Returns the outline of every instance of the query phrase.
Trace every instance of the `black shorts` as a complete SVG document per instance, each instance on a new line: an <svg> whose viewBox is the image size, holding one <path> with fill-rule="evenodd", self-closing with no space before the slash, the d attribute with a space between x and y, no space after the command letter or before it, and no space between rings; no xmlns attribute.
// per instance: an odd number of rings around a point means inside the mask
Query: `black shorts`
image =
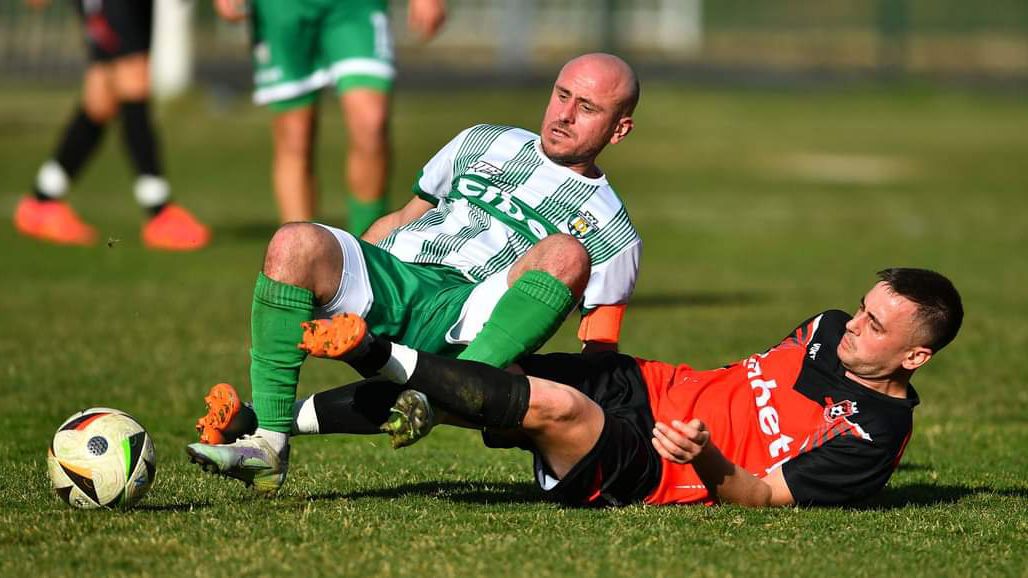
<svg viewBox="0 0 1028 578"><path fill-rule="evenodd" d="M105 62L121 57L138 53L148 53L151 45L153 18L153 0L74 0L83 24L90 62Z"/></svg>
<svg viewBox="0 0 1028 578"><path fill-rule="evenodd" d="M661 459L651 443L654 420L650 406L647 389L635 358L611 352L591 354L571 354L561 353L527 356L518 362L527 375L539 377L568 385L580 391L601 406L605 415L605 423L599 439L593 449L557 482L537 452L535 460L537 482L548 496L567 505L616 506L642 501L656 487L661 475Z"/></svg>

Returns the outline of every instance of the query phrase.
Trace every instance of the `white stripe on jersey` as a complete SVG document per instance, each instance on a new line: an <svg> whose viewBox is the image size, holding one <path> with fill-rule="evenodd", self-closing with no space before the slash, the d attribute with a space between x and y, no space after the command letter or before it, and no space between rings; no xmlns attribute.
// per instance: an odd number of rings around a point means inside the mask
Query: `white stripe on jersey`
<svg viewBox="0 0 1028 578"><path fill-rule="evenodd" d="M592 260L592 272L585 296L585 308L625 302L633 290L638 271L640 240L619 197L604 176L589 179L551 161L543 154L538 136L523 129L493 125L478 125L462 131L430 160L415 183L415 192L437 200L437 207L395 231L378 245L406 262L447 265L461 271L469 280L480 281L507 268L546 235L558 232L572 235L583 243Z"/></svg>

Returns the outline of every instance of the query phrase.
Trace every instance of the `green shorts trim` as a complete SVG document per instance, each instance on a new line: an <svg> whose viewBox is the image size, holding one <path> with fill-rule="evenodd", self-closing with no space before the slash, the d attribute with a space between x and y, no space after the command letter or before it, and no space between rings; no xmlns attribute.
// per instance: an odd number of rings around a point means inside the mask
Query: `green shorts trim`
<svg viewBox="0 0 1028 578"><path fill-rule="evenodd" d="M356 88L367 88L383 92L391 91L395 71L393 60L393 46L386 13L387 3L382 0L254 0L252 10L254 77L255 85L254 102L258 104L283 103L273 108L282 110L310 104L314 98L302 98L333 84L340 93Z"/></svg>
<svg viewBox="0 0 1028 578"><path fill-rule="evenodd" d="M299 108L307 107L312 105L317 101L319 93L317 91L313 91L294 98L269 102L267 107L276 112L283 112Z"/></svg>
<svg viewBox="0 0 1028 578"><path fill-rule="evenodd" d="M365 316L371 331L407 346L437 354L454 356L466 346L447 342L446 336L451 327L459 320L464 304L477 284L467 279L457 270L447 266L405 263L377 246L359 241L374 298L370 309Z"/></svg>

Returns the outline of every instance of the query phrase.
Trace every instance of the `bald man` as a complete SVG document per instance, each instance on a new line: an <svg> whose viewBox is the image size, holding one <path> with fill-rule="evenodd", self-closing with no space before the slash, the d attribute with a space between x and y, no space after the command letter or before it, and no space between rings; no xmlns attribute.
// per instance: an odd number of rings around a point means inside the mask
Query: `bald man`
<svg viewBox="0 0 1028 578"><path fill-rule="evenodd" d="M252 306L251 388L257 428L254 434L232 441L241 432L230 426L238 412L248 413L232 386L219 383L207 395L208 414L197 422L201 443L188 446L189 456L207 470L239 479L263 493L276 491L285 480L298 374L307 354L296 347L303 335L302 323L349 313L361 315L375 334L422 351L504 367L543 345L577 304L582 312L579 336L586 351L616 350L624 308L636 282L641 242L621 201L595 160L607 145L621 142L633 129L632 114L639 98L639 84L631 67L617 56L596 53L580 56L566 63L555 81L539 134L513 127L483 124L463 130L428 161L413 184L413 197L403 209L379 219L360 240L339 228L313 223L284 224L272 238L255 288ZM302 433L319 432L318 412L313 397L297 404L296 413L304 416ZM337 330L333 322L318 324L328 339ZM345 415L345 401L326 413ZM415 434L409 439L395 439L401 445L414 442Z"/></svg>

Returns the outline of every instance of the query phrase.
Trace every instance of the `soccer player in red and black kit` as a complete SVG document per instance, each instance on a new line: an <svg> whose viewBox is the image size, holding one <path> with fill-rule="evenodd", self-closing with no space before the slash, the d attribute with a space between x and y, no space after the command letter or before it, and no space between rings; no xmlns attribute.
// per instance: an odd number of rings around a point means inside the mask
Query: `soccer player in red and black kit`
<svg viewBox="0 0 1028 578"><path fill-rule="evenodd" d="M23 234L59 244L90 245L97 243L97 231L82 220L64 199L69 187L99 145L106 127L117 116L120 120L125 143L137 175L133 194L146 215L140 237L146 247L165 250L195 250L207 245L210 235L208 228L185 209L171 201L170 188L164 177L149 108L149 59L153 14L153 0L74 0L83 24L90 62L84 77L81 101L66 126L52 158L41 165L31 194L20 199L14 217L15 228ZM49 0L25 0L29 5L44 7Z"/></svg>
<svg viewBox="0 0 1028 578"><path fill-rule="evenodd" d="M318 433L370 433L368 425L382 418L381 401L397 399L390 387L405 389L388 419L424 422L427 400L450 414L453 425L482 428L487 445L524 448L534 453L537 482L547 495L570 505L737 503L749 506L839 504L868 497L883 488L899 462L912 431L912 413L919 400L909 378L957 335L963 316L961 299L950 281L936 272L896 267L879 272L880 281L862 298L854 316L833 309L809 318L772 348L716 370L699 370L612 353L531 355L518 362L522 374L504 372L478 363L441 358L368 336L359 317L310 323L302 347L317 356L344 359L365 375L377 372L391 383L369 380L313 396Z"/></svg>

